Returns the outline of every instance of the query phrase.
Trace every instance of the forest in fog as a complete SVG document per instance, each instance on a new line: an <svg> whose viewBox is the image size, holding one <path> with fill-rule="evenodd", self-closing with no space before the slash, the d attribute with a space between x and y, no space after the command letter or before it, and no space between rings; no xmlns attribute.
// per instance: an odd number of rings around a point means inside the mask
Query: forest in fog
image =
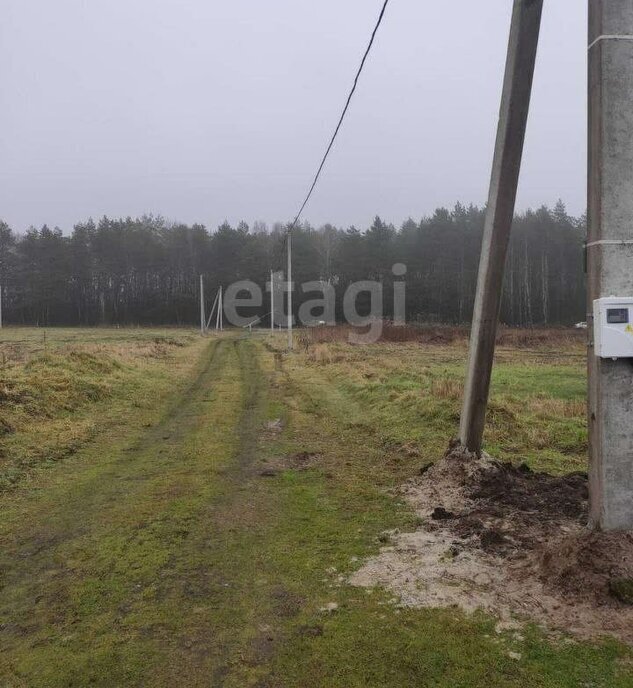
<svg viewBox="0 0 633 688"><path fill-rule="evenodd" d="M5 222L0 222L0 284L3 296L3 316L6 323L47 326L62 325L191 325L199 321L198 291L199 275L203 274L210 301L218 288L239 280L252 280L264 288L271 270L285 269L285 225L256 223L251 227L243 222L233 228L226 222L214 231L200 224L188 225L164 221L161 217L148 216L139 218L91 220L77 224L69 235L43 225L18 236ZM407 320L423 322L468 323L472 313L485 209L457 204L452 210L442 208L418 222L410 219L397 228L377 216L370 228L342 228L327 224L316 229L305 222L293 231L294 311L315 295L301 292L301 283L322 279L336 287L337 317L341 317L343 293L350 283L361 280L379 280L383 285L386 318L391 316L392 264L400 262L407 266ZM511 325L569 324L585 319L585 284L583 252L586 219L570 217L561 201L554 207L525 212L516 216L510 244L501 316L502 322ZM262 308L250 310L247 315L266 315L270 309L266 296Z"/></svg>

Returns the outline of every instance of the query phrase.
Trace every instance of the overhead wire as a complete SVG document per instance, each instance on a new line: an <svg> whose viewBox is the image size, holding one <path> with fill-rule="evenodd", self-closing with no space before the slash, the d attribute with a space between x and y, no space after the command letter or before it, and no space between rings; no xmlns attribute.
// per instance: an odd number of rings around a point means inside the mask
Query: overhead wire
<svg viewBox="0 0 633 688"><path fill-rule="evenodd" d="M306 196L302 203L296 216L284 235L284 243L286 243L288 234L295 228L300 218L302 213L310 199L320 177L322 171L340 130L359 82L359 80L385 14L389 0L385 0L365 51L358 69L355 76L354 81L335 129Z"/></svg>

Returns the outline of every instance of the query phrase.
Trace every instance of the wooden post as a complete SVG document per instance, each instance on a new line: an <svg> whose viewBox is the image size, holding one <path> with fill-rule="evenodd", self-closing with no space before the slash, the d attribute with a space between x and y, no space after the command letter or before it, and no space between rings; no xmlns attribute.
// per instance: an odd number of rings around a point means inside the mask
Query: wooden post
<svg viewBox="0 0 633 688"><path fill-rule="evenodd" d="M533 80L541 20L543 0L514 0L513 12L494 158L485 223L471 331L469 360L460 428L460 441L469 451L480 453L482 444L500 306L507 249L513 217Z"/></svg>

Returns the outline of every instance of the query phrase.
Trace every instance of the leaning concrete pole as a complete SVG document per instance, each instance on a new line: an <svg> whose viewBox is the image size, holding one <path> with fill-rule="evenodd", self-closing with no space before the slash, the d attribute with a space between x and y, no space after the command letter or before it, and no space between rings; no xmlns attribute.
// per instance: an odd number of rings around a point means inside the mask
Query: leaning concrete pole
<svg viewBox="0 0 633 688"><path fill-rule="evenodd" d="M589 0L589 145L587 266L588 270L588 312L593 313L593 299L611 296L633 297L633 0ZM591 327L588 361L589 393L590 515L592 527L603 530L633 530L633 365L630 359L602 359L595 356L593 348L593 331Z"/></svg>
<svg viewBox="0 0 633 688"><path fill-rule="evenodd" d="M530 101L541 19L543 0L514 0L511 28L488 203L486 215L471 331L469 361L460 429L460 442L470 451L479 453L481 449L489 391L507 250L514 210Z"/></svg>
<svg viewBox="0 0 633 688"><path fill-rule="evenodd" d="M223 304L224 303L223 286L220 286L219 297L219 317L220 331L223 331L224 327Z"/></svg>

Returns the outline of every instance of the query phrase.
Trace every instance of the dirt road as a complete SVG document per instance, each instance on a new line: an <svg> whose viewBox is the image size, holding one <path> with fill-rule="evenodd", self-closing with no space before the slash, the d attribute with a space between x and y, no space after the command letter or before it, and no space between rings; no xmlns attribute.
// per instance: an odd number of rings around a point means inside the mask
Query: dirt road
<svg viewBox="0 0 633 688"><path fill-rule="evenodd" d="M192 362L191 375L149 427L143 427L133 406L117 428L107 429L92 442L4 500L0 534L0 686L118 686L432 686L577 686L582 677L590 685L631 686L618 667L627 653L612 643L606 647L571 644L553 650L539 631L529 629L522 641L494 633L494 620L482 615L468 619L454 610L401 610L386 593L361 590L347 584L347 576L384 543L384 530L414 528L414 514L387 492L393 484L389 464L403 459L398 447L389 447L365 424L363 405L327 383L320 373L288 358L279 370L272 352L258 339L211 340L198 361Z"/></svg>

